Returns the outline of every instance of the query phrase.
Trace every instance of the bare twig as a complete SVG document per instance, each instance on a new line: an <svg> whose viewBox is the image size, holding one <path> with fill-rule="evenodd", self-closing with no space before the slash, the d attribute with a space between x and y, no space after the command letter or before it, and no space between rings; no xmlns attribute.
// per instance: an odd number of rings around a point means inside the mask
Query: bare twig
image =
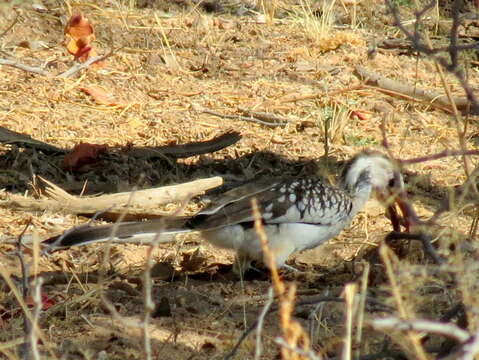
<svg viewBox="0 0 479 360"><path fill-rule="evenodd" d="M30 330L29 338L31 349L32 356L34 360L40 360L40 356L38 348L38 338L37 334L35 330L38 326L38 322L43 305L42 302L41 292L41 288L43 283L43 279L39 276L36 280L32 297L34 305L33 310L33 323Z"/></svg>
<svg viewBox="0 0 479 360"><path fill-rule="evenodd" d="M257 321L256 332L256 339L255 360L260 360L262 352L261 334L263 327L264 319L268 312L272 304L274 299L273 294L273 289L271 286L268 290L268 299L266 303L264 304L263 309L260 314Z"/></svg>
<svg viewBox="0 0 479 360"><path fill-rule="evenodd" d="M394 240L402 239L409 240L417 240L421 242L423 246L424 251L435 263L439 265L445 263L446 261L444 258L440 257L431 243L431 237L423 233L415 233L395 232L391 232L386 236L385 241L388 242Z"/></svg>
<svg viewBox="0 0 479 360"><path fill-rule="evenodd" d="M111 56L119 50L122 48L117 48L119 49L114 49L108 52L107 54L88 58L88 60L83 63L78 62L74 64L71 68L62 73L58 74L57 77L62 78L66 78L71 76L82 70L87 68L97 62L102 61L106 59Z"/></svg>
<svg viewBox="0 0 479 360"><path fill-rule="evenodd" d="M4 37L17 23L19 21L19 17L18 13L17 13L15 18L11 24L3 31L0 34L0 38Z"/></svg>
<svg viewBox="0 0 479 360"><path fill-rule="evenodd" d="M464 343L471 338L470 334L466 331L451 323L443 323L435 321L423 320L406 320L395 317L384 317L386 318L375 319L371 321L371 325L376 329L389 331L394 330L404 331L427 332L452 338L460 343Z"/></svg>
<svg viewBox="0 0 479 360"><path fill-rule="evenodd" d="M249 109L241 107L238 107L238 110L243 113L243 115L263 121L264 121L271 124L284 124L288 123L288 119L282 116L278 116L278 115L266 112L263 112L253 111Z"/></svg>
<svg viewBox="0 0 479 360"><path fill-rule="evenodd" d="M363 83L358 85L352 86L347 88L343 88L335 90L309 94L293 95L286 95L278 100L282 103L295 102L304 100L321 99L353 91L360 90L363 88Z"/></svg>
<svg viewBox="0 0 479 360"><path fill-rule="evenodd" d="M400 285L393 269L393 257L390 249L386 245L382 245L379 250L380 255L386 269L386 273L391 287L392 295L395 301L398 312L402 319L407 319L414 315L409 312L404 301L404 299L401 293ZM407 334L410 341L414 355L415 358L423 360L427 359L426 353L420 341L419 335L408 329Z"/></svg>
<svg viewBox="0 0 479 360"><path fill-rule="evenodd" d="M442 358L442 360L472 360L477 359L477 354L479 354L479 330L477 330L475 334L465 343L461 346L459 350L446 357Z"/></svg>
<svg viewBox="0 0 479 360"><path fill-rule="evenodd" d="M48 73L44 68L31 66L24 64L20 63L18 60L12 60L0 58L0 65L3 65L13 67L24 71L29 72L35 73L43 76L47 76L49 74Z"/></svg>
<svg viewBox="0 0 479 360"><path fill-rule="evenodd" d="M204 113L223 118L238 120L256 123L269 127L273 127L284 126L288 123L286 122L269 122L258 119L252 116L247 117L247 116L225 114L214 111L200 106L195 104L196 105L193 105L194 110Z"/></svg>
<svg viewBox="0 0 479 360"><path fill-rule="evenodd" d="M153 310L154 312L154 303L152 295L152 285L151 272L154 262L154 256L159 246L160 237L164 223L162 228L160 227L151 245L147 249L147 257L144 271L143 286L143 293L144 309L142 323L142 340L144 359L147 360L151 360L153 355L152 354L151 342L149 324Z"/></svg>
<svg viewBox="0 0 479 360"><path fill-rule="evenodd" d="M22 246L22 240L23 236L31 223L31 218L24 228L22 232L18 237L16 245L16 254L19 260L22 276L22 296L24 301L26 300L29 294L29 264L27 264L24 258ZM33 325L25 312L23 315L23 326L24 330L25 342L21 346L21 350L20 350L22 359L27 360L33 359L32 345L31 340L31 335L33 331Z"/></svg>
<svg viewBox="0 0 479 360"><path fill-rule="evenodd" d="M224 356L223 360L230 360L234 358L239 349L239 348L244 341L254 330L258 325L258 320L256 320L244 331L238 340L233 348ZM309 299L305 301L299 301L297 304L298 306L303 305L309 305L313 304L317 305L323 302L344 302L344 299L336 297L321 296L317 297L313 297L313 299ZM270 307L265 315L275 312L279 311L279 307L275 306L276 307Z"/></svg>
<svg viewBox="0 0 479 360"><path fill-rule="evenodd" d="M403 23L402 23L398 7L392 0L385 0L386 4L393 15L394 20L394 24L406 37L412 44L415 50L432 58L457 78L465 92L467 99L470 103L470 113L479 114L479 102L467 80L464 70L459 66L458 55L462 48L458 43L458 30L462 19L459 11L460 1L454 0L452 8L452 16L453 22L450 30L449 37L450 44L447 48L449 55L449 62L446 57L438 55L439 51L429 46L421 34L422 20L425 14L436 5L437 0L432 0L420 10L416 12L416 18L413 32L409 31Z"/></svg>
<svg viewBox="0 0 479 360"><path fill-rule="evenodd" d="M439 153L414 158L402 160L397 158L396 161L402 165L416 164L417 163L425 162L451 156L477 155L479 155L479 150L445 150Z"/></svg>

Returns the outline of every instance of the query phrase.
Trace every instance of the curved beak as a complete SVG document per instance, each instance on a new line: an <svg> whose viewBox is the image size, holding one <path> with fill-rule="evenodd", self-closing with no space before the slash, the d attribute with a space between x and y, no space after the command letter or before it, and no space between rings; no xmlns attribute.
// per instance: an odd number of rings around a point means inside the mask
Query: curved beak
<svg viewBox="0 0 479 360"><path fill-rule="evenodd" d="M382 189L382 191L375 191L380 202L384 204L386 208L386 215L391 221L394 231L399 232L401 231L401 226L404 226L406 233L410 231L411 224L417 219L414 211L406 200L407 195L404 188L402 181L400 181L399 186Z"/></svg>

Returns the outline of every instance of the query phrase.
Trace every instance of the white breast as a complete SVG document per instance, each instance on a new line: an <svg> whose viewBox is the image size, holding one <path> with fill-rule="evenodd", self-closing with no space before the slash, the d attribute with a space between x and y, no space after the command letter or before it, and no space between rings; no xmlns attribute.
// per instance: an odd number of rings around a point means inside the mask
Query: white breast
<svg viewBox="0 0 479 360"><path fill-rule="evenodd" d="M348 224L342 223L331 225L317 225L297 223L284 223L276 225L265 225L264 228L269 244L270 248L274 253L277 266L282 267L287 259L292 253L316 247L337 235ZM254 228L249 228L245 230L241 225L235 225L211 231L208 231L203 234L208 241L219 247L233 249L237 251L239 257L264 262L261 245Z"/></svg>

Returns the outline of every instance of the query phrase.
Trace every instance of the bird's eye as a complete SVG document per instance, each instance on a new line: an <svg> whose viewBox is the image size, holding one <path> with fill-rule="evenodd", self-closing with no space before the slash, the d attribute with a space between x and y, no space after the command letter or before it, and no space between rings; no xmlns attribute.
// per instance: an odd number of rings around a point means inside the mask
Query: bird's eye
<svg viewBox="0 0 479 360"><path fill-rule="evenodd" d="M389 180L388 185L390 187L394 187L395 185L395 179L393 178Z"/></svg>

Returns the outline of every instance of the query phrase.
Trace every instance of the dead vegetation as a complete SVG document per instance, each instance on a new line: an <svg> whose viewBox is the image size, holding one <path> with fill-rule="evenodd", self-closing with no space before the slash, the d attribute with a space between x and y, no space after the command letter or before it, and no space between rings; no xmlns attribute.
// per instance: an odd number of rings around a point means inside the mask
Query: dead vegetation
<svg viewBox="0 0 479 360"><path fill-rule="evenodd" d="M135 245L96 245L40 257L39 241L89 220L59 206L27 209L17 203L49 203L36 176L41 176L76 197L109 194L182 183L221 175L227 187L258 177L319 173L332 179L344 161L363 148L382 148L386 136L388 151L397 159L409 159L458 148L458 155L478 147L477 118L466 104L454 103L478 92L477 60L465 50L456 60L465 78L440 70L432 59L418 53L394 24L394 18L382 0L314 2L305 0L247 1L47 1L0 5L0 74L0 126L25 136L0 131L0 229L1 239L0 352L6 359L272 359L280 357L287 359L474 358L479 351L477 211L476 176L477 156L448 156L421 162L404 162L409 198L420 220L433 218L434 222L417 224L406 241L402 235L385 237L392 230L380 207L373 203L334 241L289 260L303 272L273 277L274 293L270 290L271 278L236 279L231 272L232 254L215 248L188 234L172 244L143 247ZM96 29L93 45L104 65L79 67L64 45L64 28L72 14L82 12ZM435 50L447 47L452 20L433 9L420 21ZM106 145L107 150L80 171L70 172L64 165L64 153L80 143ZM242 135L216 152L176 157L176 151L190 151L185 145L213 140L234 129ZM357 73L358 68L403 85L409 92L368 85ZM202 205L197 199L182 204L188 196L154 209L158 212L195 211ZM456 30L460 41L477 41L478 20L468 18ZM414 31L414 4L402 5L400 16L405 28ZM20 248L15 240L25 231L31 241L27 248ZM410 89L443 96L440 100L415 96ZM98 89L107 101L100 101L84 89ZM77 49L78 58L86 53Z"/></svg>

